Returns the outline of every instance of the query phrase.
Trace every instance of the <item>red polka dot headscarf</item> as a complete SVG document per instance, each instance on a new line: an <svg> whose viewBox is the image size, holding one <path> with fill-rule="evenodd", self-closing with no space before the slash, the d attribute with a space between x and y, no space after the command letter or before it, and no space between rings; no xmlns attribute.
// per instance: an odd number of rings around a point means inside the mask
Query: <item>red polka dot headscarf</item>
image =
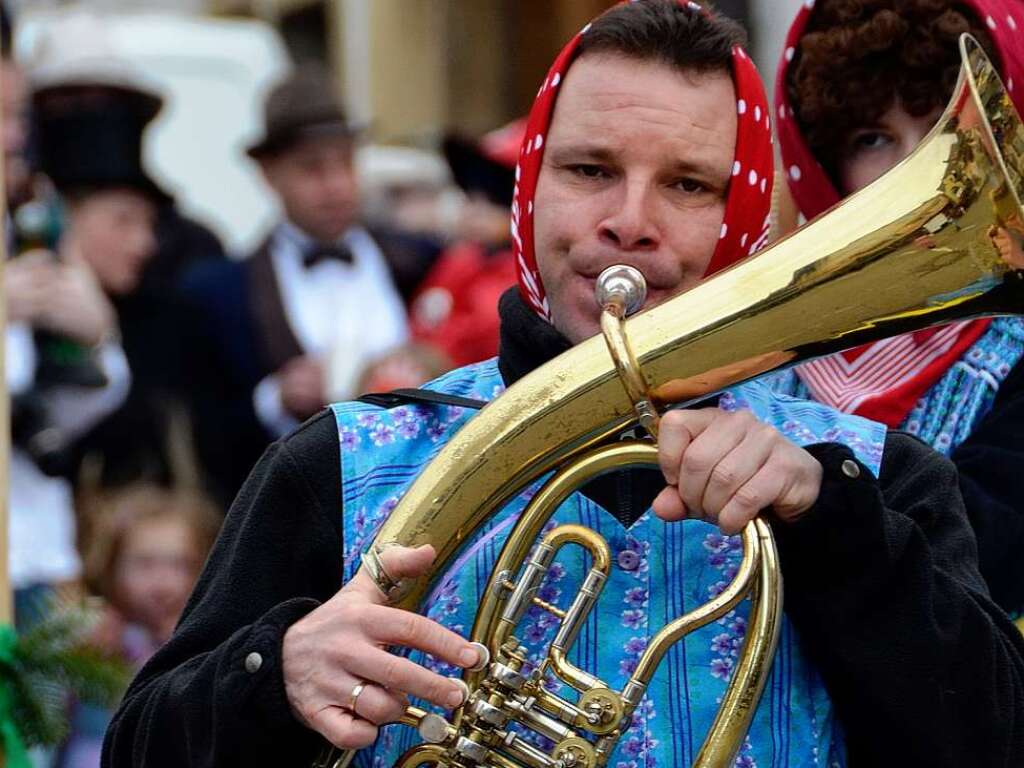
<svg viewBox="0 0 1024 768"><path fill-rule="evenodd" d="M732 59L732 75L737 98L738 124L733 176L730 184L720 238L706 274L713 274L761 248L768 240L773 173L771 121L766 96L760 75L746 52L735 46ZM517 264L519 289L523 298L538 315L550 321L550 311L537 265L533 227L534 198L541 167L545 140L551 121L559 88L576 56L580 41L590 28L589 23L560 52L543 83L529 115L526 132L517 167L511 226L514 252ZM677 3L689 12L709 14L699 3L680 0L663 0Z"/></svg>
<svg viewBox="0 0 1024 768"><path fill-rule="evenodd" d="M949 369L988 328L989 320L978 320L934 328L881 341L798 366L796 371L815 399L845 412L856 413L897 428L926 391ZM777 126L782 160L789 189L801 214L808 220L820 214L842 199L829 177L806 144L786 87L787 73L814 10L815 0L805 0L788 34L776 79ZM1001 59L1001 76L1019 112L1024 112L1024 2L1020 0L963 0L963 4L985 23Z"/></svg>

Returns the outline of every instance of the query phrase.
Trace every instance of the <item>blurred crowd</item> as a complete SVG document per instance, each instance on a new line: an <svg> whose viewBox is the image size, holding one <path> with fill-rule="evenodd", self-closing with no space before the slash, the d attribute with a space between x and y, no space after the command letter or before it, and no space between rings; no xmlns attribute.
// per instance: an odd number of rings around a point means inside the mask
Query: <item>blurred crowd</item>
<svg viewBox="0 0 1024 768"><path fill-rule="evenodd" d="M371 150L375 184L363 190L355 163L364 128L349 121L330 75L310 65L296 68L265 97L263 135L237 162L254 162L283 214L253 253L228 253L212 230L181 212L178 201L153 180L142 160L147 129L164 106L164 94L115 49L99 24L79 17L49 27L27 63L12 57L12 18L4 11L0 87L3 100L6 265L6 376L11 399L13 444L10 469L10 571L19 626L30 624L57 599L85 600L98 607L93 642L137 668L170 634L229 504L265 447L333 401L419 385L454 367L496 355L498 343L497 297L516 281L508 225L517 152L526 126L519 120L482 137L448 136L433 153L409 147ZM107 712L69 703L72 734L59 750L36 757L40 765L97 766Z"/></svg>

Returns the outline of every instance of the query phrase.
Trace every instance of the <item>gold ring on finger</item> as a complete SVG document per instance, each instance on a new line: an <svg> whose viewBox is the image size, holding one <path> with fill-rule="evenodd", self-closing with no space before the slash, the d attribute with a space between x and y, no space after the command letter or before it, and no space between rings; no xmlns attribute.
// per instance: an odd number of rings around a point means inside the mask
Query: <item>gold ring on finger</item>
<svg viewBox="0 0 1024 768"><path fill-rule="evenodd" d="M349 704L348 708L351 712L356 713L357 702L359 697L364 690L367 684L365 681L361 681L354 686L350 695Z"/></svg>

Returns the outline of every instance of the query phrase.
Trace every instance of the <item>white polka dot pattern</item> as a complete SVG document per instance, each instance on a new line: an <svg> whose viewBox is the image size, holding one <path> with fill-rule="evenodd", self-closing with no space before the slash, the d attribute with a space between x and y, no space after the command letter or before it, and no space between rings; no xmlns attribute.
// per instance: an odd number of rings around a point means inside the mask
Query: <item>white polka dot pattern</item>
<svg viewBox="0 0 1024 768"><path fill-rule="evenodd" d="M752 61L740 47L733 50L732 73L737 96L738 123L733 176L738 177L746 170L748 183L734 183L730 185L720 237L707 272L711 274L739 260L763 245L769 233L773 160L771 120L762 81ZM533 200L542 162L544 141L553 113L557 90L573 60L580 38L592 28L589 23L559 54L542 84L528 118L526 134L517 169L511 225L513 248L518 266L520 293L537 314L550 321L550 311L536 261L533 227ZM709 13L706 9L696 3L674 0L694 12ZM758 235L747 245L755 231Z"/></svg>

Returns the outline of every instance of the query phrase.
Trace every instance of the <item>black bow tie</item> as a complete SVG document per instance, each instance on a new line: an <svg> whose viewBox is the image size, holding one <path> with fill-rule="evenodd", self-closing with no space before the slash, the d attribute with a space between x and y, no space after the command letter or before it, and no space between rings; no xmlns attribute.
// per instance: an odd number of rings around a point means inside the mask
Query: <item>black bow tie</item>
<svg viewBox="0 0 1024 768"><path fill-rule="evenodd" d="M350 264L354 261L351 251L346 246L338 244L318 244L313 245L307 249L303 256L303 263L306 268L310 268L321 262L335 260Z"/></svg>

